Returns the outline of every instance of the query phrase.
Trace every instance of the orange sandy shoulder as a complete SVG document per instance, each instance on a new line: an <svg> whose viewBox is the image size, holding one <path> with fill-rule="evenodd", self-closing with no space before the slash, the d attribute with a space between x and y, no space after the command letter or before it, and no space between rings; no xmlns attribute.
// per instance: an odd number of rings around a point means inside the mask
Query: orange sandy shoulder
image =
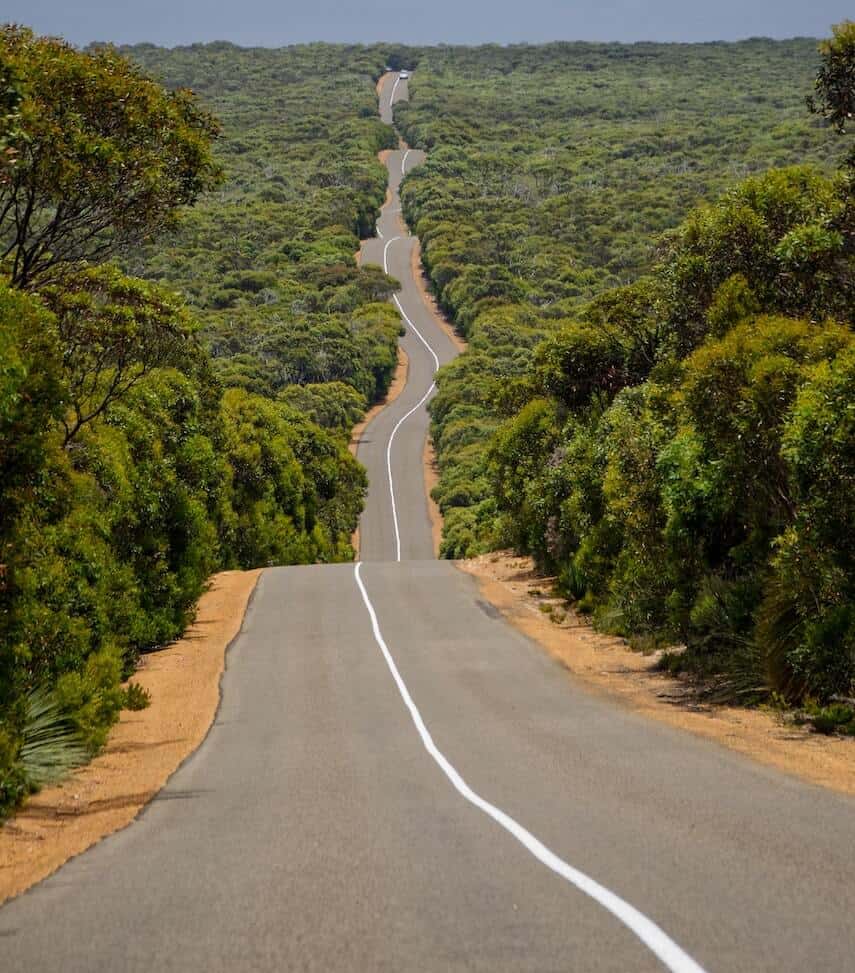
<svg viewBox="0 0 855 973"><path fill-rule="evenodd" d="M107 835L128 825L166 782L182 761L201 744L216 714L227 647L239 631L250 597L262 572L225 571L214 576L198 604L196 618L184 637L163 650L145 656L133 679L151 693L151 706L139 712L123 712L102 754L63 783L34 795L19 812L0 829L0 902L22 892Z"/></svg>
<svg viewBox="0 0 855 973"><path fill-rule="evenodd" d="M821 736L801 727L783 723L775 714L762 710L702 704L683 681L654 669L658 655L646 656L629 648L623 639L596 633L589 624L567 609L560 599L550 597L551 581L535 572L531 559L506 552L497 552L457 563L459 569L477 578L482 595L516 628L537 643L566 668L577 684L602 694L650 718L716 742L749 757L810 782L850 795L855 793L855 740Z"/></svg>
<svg viewBox="0 0 855 973"><path fill-rule="evenodd" d="M439 484L439 471L433 439L428 435L425 440L423 456L423 465L425 488L428 510L428 514L431 527L434 556L439 558L444 523L444 519L439 507L432 495L432 491Z"/></svg>
<svg viewBox="0 0 855 973"><path fill-rule="evenodd" d="M429 288L421 261L421 246L418 238L414 237L411 252L411 265L412 275L423 303L430 312L438 325L452 341L458 352L462 353L466 351L468 345L447 320L438 307L436 300ZM434 443L429 435L425 443L423 458L423 467L429 519L431 524L434 553L438 557L442 539L444 520L438 505L432 496L432 491L439 481L439 472Z"/></svg>

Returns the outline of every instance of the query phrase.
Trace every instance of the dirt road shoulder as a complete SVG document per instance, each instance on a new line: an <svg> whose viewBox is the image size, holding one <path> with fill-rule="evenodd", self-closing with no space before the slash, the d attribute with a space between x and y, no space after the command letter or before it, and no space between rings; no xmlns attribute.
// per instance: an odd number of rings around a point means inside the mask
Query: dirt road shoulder
<svg viewBox="0 0 855 973"><path fill-rule="evenodd" d="M646 716L716 742L760 762L811 782L849 795L855 794L855 741L811 733L808 729L785 723L771 711L702 704L679 679L655 670L656 656L646 656L630 649L624 640L596 632L583 619L566 612L559 599L550 598L550 581L536 574L530 559L503 551L456 563L459 569L477 578L483 597L496 607L515 628L537 643L566 668L576 682Z"/></svg>
<svg viewBox="0 0 855 973"><path fill-rule="evenodd" d="M33 796L17 815L0 828L0 902L19 894L101 839L129 824L167 781L180 764L201 744L216 714L227 649L240 630L246 609L261 572L224 571L212 577L210 586L199 601L196 619L182 638L163 650L146 655L133 679L151 693L152 703L146 710L122 713L103 753L63 783Z"/></svg>

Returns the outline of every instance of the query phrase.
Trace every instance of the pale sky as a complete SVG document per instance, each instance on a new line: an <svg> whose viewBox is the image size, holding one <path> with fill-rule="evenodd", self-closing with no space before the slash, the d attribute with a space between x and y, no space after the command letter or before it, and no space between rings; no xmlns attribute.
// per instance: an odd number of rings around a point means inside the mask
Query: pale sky
<svg viewBox="0 0 855 973"><path fill-rule="evenodd" d="M391 0L355 0L351 3L330 0L121 0L0 0L0 20L25 24L42 33L60 35L80 46L95 40L122 43L151 42L167 46L225 39L241 45L277 46L316 40L353 42L396 41L413 44L542 41L556 40L679 41L733 40L754 36L783 37L828 35L830 25L853 15L853 0L515 0L430 0L420 3Z"/></svg>

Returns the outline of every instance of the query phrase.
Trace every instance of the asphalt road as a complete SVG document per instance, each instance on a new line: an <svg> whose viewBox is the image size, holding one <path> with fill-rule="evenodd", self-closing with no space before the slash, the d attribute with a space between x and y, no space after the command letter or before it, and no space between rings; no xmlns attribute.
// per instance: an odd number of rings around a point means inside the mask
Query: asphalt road
<svg viewBox="0 0 855 973"><path fill-rule="evenodd" d="M646 720L576 687L564 671L480 602L474 581L447 563L419 559L426 536L415 474L402 458L420 455L424 429L418 410L398 428L392 456L402 534L402 560L397 562L380 522L389 486L372 473L372 502L365 521L374 558L370 563L266 570L229 657L220 710L207 740L133 825L66 865L49 880L0 909L0 969L12 971L469 971L843 971L855 969L855 801L795 781L707 742ZM413 369L411 408L431 377ZM398 421L406 412L403 394L394 404ZM382 447L386 426L373 437Z"/></svg>
<svg viewBox="0 0 855 973"><path fill-rule="evenodd" d="M412 263L414 241L402 219L398 189L404 174L424 161L424 153L406 149L391 152L387 159L391 195L377 223L377 237L364 244L363 262L379 264L402 284L395 300L407 327L400 343L409 358L408 382L401 394L368 425L359 442L357 456L367 470L371 486L360 523L360 558L365 561L386 561L432 559L434 555L424 476L423 455L429 424L427 409L437 365L449 362L457 353L453 342L439 326L424 303L413 276ZM386 83L381 90L381 117L391 124L390 96L395 83ZM407 81L401 81L395 89L396 100L407 95Z"/></svg>

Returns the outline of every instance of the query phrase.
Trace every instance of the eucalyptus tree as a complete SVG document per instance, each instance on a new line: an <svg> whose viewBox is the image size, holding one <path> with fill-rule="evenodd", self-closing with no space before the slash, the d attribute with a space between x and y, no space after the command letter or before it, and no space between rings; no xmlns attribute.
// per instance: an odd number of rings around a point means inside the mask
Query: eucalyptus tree
<svg viewBox="0 0 855 973"><path fill-rule="evenodd" d="M219 183L220 171L211 154L211 143L220 130L216 121L187 90L167 91L109 46L82 53L59 39L38 37L26 29L6 25L0 34L0 58L19 86L21 96L11 145L16 156L0 184L0 257L15 286L30 287L56 280L68 266L84 261L97 262L174 226L179 210Z"/></svg>

